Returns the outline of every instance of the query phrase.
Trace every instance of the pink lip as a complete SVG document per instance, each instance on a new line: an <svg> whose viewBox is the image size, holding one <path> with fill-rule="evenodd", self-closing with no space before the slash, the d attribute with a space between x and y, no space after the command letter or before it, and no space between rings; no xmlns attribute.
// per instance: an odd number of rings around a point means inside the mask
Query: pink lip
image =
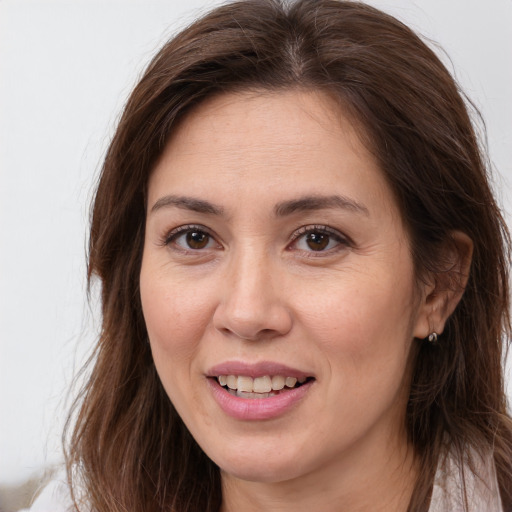
<svg viewBox="0 0 512 512"><path fill-rule="evenodd" d="M243 398L235 396L230 393L220 385L216 377L220 375L239 375L250 376L254 378L266 375L272 376L277 375L289 376L298 378L305 377L311 377L312 375L277 363L269 362L262 362L255 364L249 364L237 361L233 361L216 365L208 371L207 382L215 400L225 414L234 418L247 421L266 420L279 417L284 414L304 398L315 381L313 378L297 388L286 389L274 396L266 398Z"/></svg>
<svg viewBox="0 0 512 512"><path fill-rule="evenodd" d="M217 365L208 370L207 376L212 377L216 377L222 375L238 375L249 376L253 378L260 377L267 375L269 376L280 375L287 377L303 378L306 377L313 377L314 375L287 366L279 363L268 361L263 361L256 363L247 363L240 361L228 361Z"/></svg>
<svg viewBox="0 0 512 512"><path fill-rule="evenodd" d="M240 420L266 420L278 417L286 412L301 400L310 389L314 381L309 381L297 388L290 389L272 397L251 399L237 397L231 394L218 383L217 379L212 378L208 378L207 381L214 398L222 410L228 415Z"/></svg>

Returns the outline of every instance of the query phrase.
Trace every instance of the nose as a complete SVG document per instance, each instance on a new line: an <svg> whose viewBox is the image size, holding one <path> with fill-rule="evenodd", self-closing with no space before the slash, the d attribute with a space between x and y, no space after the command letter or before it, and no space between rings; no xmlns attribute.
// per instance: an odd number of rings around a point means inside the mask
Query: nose
<svg viewBox="0 0 512 512"><path fill-rule="evenodd" d="M292 329L292 315L287 303L282 285L282 270L273 267L265 256L247 255L232 262L227 269L220 300L213 317L214 328L223 334L245 340L257 340L270 339L285 335Z"/></svg>

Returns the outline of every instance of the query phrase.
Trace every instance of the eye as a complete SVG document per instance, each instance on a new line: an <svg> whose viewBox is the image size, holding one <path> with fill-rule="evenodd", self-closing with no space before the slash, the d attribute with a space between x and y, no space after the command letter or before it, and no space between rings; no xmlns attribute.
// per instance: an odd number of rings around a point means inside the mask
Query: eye
<svg viewBox="0 0 512 512"><path fill-rule="evenodd" d="M296 234L292 245L294 249L307 252L328 252L333 251L341 245L345 246L349 245L348 239L328 226L313 226L301 228Z"/></svg>
<svg viewBox="0 0 512 512"><path fill-rule="evenodd" d="M218 247L217 243L204 227L200 226L180 226L169 233L165 240L165 245L173 245L183 250L189 250L198 251L211 248Z"/></svg>

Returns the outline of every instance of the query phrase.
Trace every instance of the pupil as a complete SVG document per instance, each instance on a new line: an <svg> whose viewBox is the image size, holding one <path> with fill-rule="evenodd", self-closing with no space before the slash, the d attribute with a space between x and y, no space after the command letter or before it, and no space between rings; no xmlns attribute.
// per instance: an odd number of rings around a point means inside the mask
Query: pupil
<svg viewBox="0 0 512 512"><path fill-rule="evenodd" d="M315 251L319 251L325 249L329 242L329 235L324 234L320 233L309 233L307 236L307 243L310 248Z"/></svg>
<svg viewBox="0 0 512 512"><path fill-rule="evenodd" d="M187 233L186 238L188 246L193 249L202 249L207 245L209 237L206 233L198 231L194 231Z"/></svg>

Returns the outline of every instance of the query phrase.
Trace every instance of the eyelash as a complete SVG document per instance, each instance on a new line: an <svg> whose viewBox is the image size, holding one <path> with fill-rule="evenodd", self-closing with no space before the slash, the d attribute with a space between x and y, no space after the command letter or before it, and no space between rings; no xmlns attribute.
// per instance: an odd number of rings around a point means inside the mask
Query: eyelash
<svg viewBox="0 0 512 512"><path fill-rule="evenodd" d="M343 247L351 246L352 242L347 236L343 235L338 231L326 225L303 226L291 235L291 240L286 249L290 250L309 234L315 234L326 235L329 237L328 244L332 241L336 241L336 246L325 250L299 250L308 257L320 257L326 254L331 254ZM169 246L174 244L175 248L185 253L198 253L209 247L199 248L194 248L182 246L177 243L179 237L195 232L205 234L208 238L207 245L212 241L216 241L209 229L201 225L182 225L167 233L162 241L162 245Z"/></svg>
<svg viewBox="0 0 512 512"><path fill-rule="evenodd" d="M297 244L309 234L315 234L326 235L330 238L328 243L334 240L336 242L336 246L326 250L321 250L317 251L313 250L301 250L308 257L320 257L328 254L332 254L344 247L348 247L352 245L352 241L347 236L343 235L338 231L326 225L313 225L311 226L306 226L302 227L293 233L291 242L288 246L289 248Z"/></svg>
<svg viewBox="0 0 512 512"><path fill-rule="evenodd" d="M209 230L205 226L199 225L191 225L186 225L180 226L172 230L167 234L165 236L163 240L163 245L168 246L175 244L179 250L186 252L191 252L196 253L202 249L187 248L183 246L179 246L176 242L180 236L190 234L194 232L203 233L209 237L209 241L214 239Z"/></svg>

